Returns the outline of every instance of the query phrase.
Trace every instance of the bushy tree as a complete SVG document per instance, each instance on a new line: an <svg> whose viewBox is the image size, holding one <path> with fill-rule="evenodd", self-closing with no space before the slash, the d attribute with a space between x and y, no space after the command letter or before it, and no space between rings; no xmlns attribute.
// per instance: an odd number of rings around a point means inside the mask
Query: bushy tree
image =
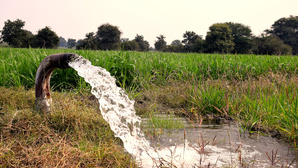
<svg viewBox="0 0 298 168"><path fill-rule="evenodd" d="M67 42L68 48L72 48L76 46L77 42L76 44L76 39L69 38Z"/></svg>
<svg viewBox="0 0 298 168"><path fill-rule="evenodd" d="M1 32L2 33L1 37L2 41L7 43L9 46L14 47L27 47L31 45L33 38L34 40L33 34L29 31L23 29L25 22L19 19L18 19L14 21L8 20L4 22L4 26Z"/></svg>
<svg viewBox="0 0 298 168"><path fill-rule="evenodd" d="M126 41L122 43L121 44L121 48L126 51L141 51L141 49L139 45L139 43L134 40L130 41Z"/></svg>
<svg viewBox="0 0 298 168"><path fill-rule="evenodd" d="M267 33L274 35L278 37L282 40L284 41L284 43L292 47L294 56L295 55L298 55L298 16L291 16L287 18L284 17L275 21L270 30L266 30Z"/></svg>
<svg viewBox="0 0 298 168"><path fill-rule="evenodd" d="M108 24L104 24L99 27L98 26L98 30L96 34L99 42L99 44L98 48L104 50L112 50L117 49L120 43L120 40L121 32L117 26L115 26Z"/></svg>
<svg viewBox="0 0 298 168"><path fill-rule="evenodd" d="M37 47L42 48L56 48L59 42L59 38L55 32L50 29L50 27L46 26L46 27L38 31L37 35L36 36L36 43Z"/></svg>
<svg viewBox="0 0 298 168"><path fill-rule="evenodd" d="M183 52L184 48L180 40L175 40L173 41L172 41L171 45L168 45L165 51L170 52Z"/></svg>
<svg viewBox="0 0 298 168"><path fill-rule="evenodd" d="M240 23L227 22L224 24L228 25L232 32L231 32L233 39L234 44L235 44L234 48L232 52L234 53L238 53L245 54L250 53L252 46L252 40L251 42L252 36L251 29L247 26L244 25Z"/></svg>
<svg viewBox="0 0 298 168"><path fill-rule="evenodd" d="M67 47L67 42L64 38L60 36L59 39L58 47Z"/></svg>
<svg viewBox="0 0 298 168"><path fill-rule="evenodd" d="M99 44L97 43L99 43L97 38L95 34L96 33L91 32L86 34L86 38L82 40L78 41L78 43L76 47L76 49L83 49L94 50L98 49Z"/></svg>
<svg viewBox="0 0 298 168"><path fill-rule="evenodd" d="M135 41L137 42L140 48L140 51L148 51L150 46L148 41L144 40L144 37L141 35L139 35L137 34L134 40Z"/></svg>
<svg viewBox="0 0 298 168"><path fill-rule="evenodd" d="M184 48L185 52L202 52L203 46L203 41L202 36L197 35L195 32L191 31L187 31L183 34L183 38L182 43L184 43Z"/></svg>
<svg viewBox="0 0 298 168"><path fill-rule="evenodd" d="M220 23L216 23L218 24L213 24L213 25L209 27L210 32L207 32L206 41L205 39L207 50L207 52L211 52L228 53L232 51L234 47L233 37L232 36L232 32L228 25Z"/></svg>
<svg viewBox="0 0 298 168"><path fill-rule="evenodd" d="M157 42L156 40L154 46L155 44L155 49L159 51L161 51L165 49L166 49L167 45L165 40L165 36L161 35L159 36L157 36Z"/></svg>
<svg viewBox="0 0 298 168"><path fill-rule="evenodd" d="M276 36L272 35L268 36L262 35L263 36L254 38L253 43L253 48L252 50L254 54L271 55L291 55L292 53L292 48L288 45L284 44L284 42Z"/></svg>
<svg viewBox="0 0 298 168"><path fill-rule="evenodd" d="M174 46L175 44L177 46L182 45L181 41L177 39L178 40L173 40L171 44L172 45Z"/></svg>

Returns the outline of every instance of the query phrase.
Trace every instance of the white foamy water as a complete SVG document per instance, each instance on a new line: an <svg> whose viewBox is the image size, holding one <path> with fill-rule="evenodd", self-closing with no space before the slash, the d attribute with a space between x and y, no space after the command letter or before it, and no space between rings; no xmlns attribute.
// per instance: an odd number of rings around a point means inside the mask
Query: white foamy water
<svg viewBox="0 0 298 168"><path fill-rule="evenodd" d="M93 66L89 60L87 60L80 56L79 58L68 64L78 72L79 76L83 77L92 87L91 93L96 96L100 104L101 113L103 117L109 124L116 137L118 137L123 141L125 149L131 154L137 158L142 155L142 151L151 151L149 142L144 138L144 135L140 128L141 119L135 114L134 105L134 101L129 99L124 90L116 85L116 79L105 69L101 67Z"/></svg>
<svg viewBox="0 0 298 168"><path fill-rule="evenodd" d="M81 57L81 56L68 64L78 72L79 76L83 77L92 87L91 93L96 96L100 104L100 108L102 116L109 124L116 137L118 137L123 141L124 147L131 155L135 157L142 167L160 167L162 163L169 166L173 165L179 167L189 167L203 166L219 167L226 166L239 167L239 152L233 152L228 148L224 148L208 145L204 148L205 153L200 153L200 147L195 145L189 145L186 140L185 143L161 149L154 148L150 146L150 142L146 138L140 128L141 120L135 113L134 105L134 101L129 99L124 90L116 85L116 79L104 68L91 65L91 62ZM250 152L243 147L241 152L253 160L260 154L257 150L253 150ZM263 166L267 165L265 162Z"/></svg>

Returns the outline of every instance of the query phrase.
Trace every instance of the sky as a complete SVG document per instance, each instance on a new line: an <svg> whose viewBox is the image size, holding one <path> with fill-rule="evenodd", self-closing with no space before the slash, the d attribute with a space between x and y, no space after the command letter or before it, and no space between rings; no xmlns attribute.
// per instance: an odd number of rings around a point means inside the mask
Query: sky
<svg viewBox="0 0 298 168"><path fill-rule="evenodd" d="M106 23L113 25L118 27L122 33L121 38L128 38L132 41L137 34L142 35L149 42L151 47L154 47L154 43L159 35L165 35L168 46L174 39L183 40L183 34L187 31L193 31L204 38L209 30L210 25L217 23L229 22L240 23L250 27L254 35L259 36L265 29L269 29L275 21L283 17L298 16L298 0L83 0L0 0L0 30L4 27L4 22L9 19L12 21L19 19L25 21L24 29L28 30L35 34L41 29L48 26L60 36L66 39L71 38L79 40L85 38L85 35L90 32L96 32L98 27Z"/></svg>

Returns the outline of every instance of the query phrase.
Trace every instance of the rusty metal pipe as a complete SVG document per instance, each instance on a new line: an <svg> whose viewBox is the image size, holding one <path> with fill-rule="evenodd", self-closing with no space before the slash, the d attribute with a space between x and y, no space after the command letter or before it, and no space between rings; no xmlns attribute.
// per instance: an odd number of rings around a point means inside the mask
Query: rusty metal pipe
<svg viewBox="0 0 298 168"><path fill-rule="evenodd" d="M70 68L68 64L71 61L79 57L77 54L67 53L61 53L57 54L51 55L45 58L40 64L37 70L35 81L35 107L36 111L40 112L45 114L50 112L51 111L51 107L52 101L50 91L50 78L53 71L53 70L57 68L62 69Z"/></svg>

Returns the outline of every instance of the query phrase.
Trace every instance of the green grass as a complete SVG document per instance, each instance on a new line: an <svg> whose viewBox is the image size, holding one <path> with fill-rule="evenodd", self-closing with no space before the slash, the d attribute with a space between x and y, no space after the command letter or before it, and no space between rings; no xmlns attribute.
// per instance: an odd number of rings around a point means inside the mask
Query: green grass
<svg viewBox="0 0 298 168"><path fill-rule="evenodd" d="M148 128L161 129L180 129L185 127L183 123L183 122L173 115L169 115L163 116L157 115L153 113L151 114L149 114L147 125Z"/></svg>
<svg viewBox="0 0 298 168"><path fill-rule="evenodd" d="M76 144L74 150L79 149L83 157L84 152L90 152L94 158L105 158L114 165L118 164L116 160L127 157L120 153L114 161L109 153L114 152L119 140L115 139L104 123L99 116L92 118L90 114L95 115L90 108L90 102L84 100L89 98L90 86L72 69L54 70L51 80L52 90L71 92L71 98L66 98L60 95L52 99L59 104L51 123L44 121L32 111L34 100L33 93L35 75L38 65L46 56L57 53L75 53L82 56L91 61L93 65L100 66L106 69L116 76L118 85L125 88L129 94L136 102L135 106L138 114L147 115L151 114L152 126L159 128L174 128L178 125L173 115L183 115L189 117L196 115L227 115L240 122L243 134L248 129L249 133L258 132L275 134L292 142L296 149L298 130L297 108L298 104L298 76L297 72L298 62L298 57L289 56L233 55L182 53L137 52L121 51L96 51L60 49L56 50L38 49L22 49L0 48L0 84L8 93L2 92L0 96L0 106L8 111L6 118L1 124L4 129L10 121L20 124L25 121L26 128L36 121L39 125L49 124L42 129L53 131L61 141L66 143L70 142ZM21 142L36 142L26 139L35 138L34 132L29 132ZM165 114L171 116L168 120L159 119L156 114ZM12 143L1 144L2 149L17 145L13 140ZM108 151L101 148L102 144L109 146L105 142L114 144ZM17 116L22 118L13 118L16 110L20 111ZM20 136L25 132L19 132L10 136ZM13 153L8 153L6 158L13 158ZM11 93L15 88L24 90ZM6 136L2 130L1 137ZM133 164L129 161L122 164ZM15 100L15 103L10 103L10 100ZM16 125L18 129L23 125ZM68 139L63 139L64 134ZM59 96L67 100L61 100Z"/></svg>
<svg viewBox="0 0 298 168"><path fill-rule="evenodd" d="M60 53L69 52L81 55L92 62L93 65L100 66L107 69L111 74L116 76L119 85L131 89L148 87L152 83L160 85L165 84L170 80L189 80L193 78L200 80L213 79L244 80L252 77L256 78L262 75L279 72L290 75L297 75L298 57L290 56L267 56L245 55L230 55L204 54L162 53L150 52L110 51L69 50L67 49L52 50L46 49L22 49L0 48L0 86L23 86L26 88L33 88L36 70L40 62L47 56L56 53ZM83 83L72 69L55 71L51 79L53 87L57 89L82 88L89 87Z"/></svg>

